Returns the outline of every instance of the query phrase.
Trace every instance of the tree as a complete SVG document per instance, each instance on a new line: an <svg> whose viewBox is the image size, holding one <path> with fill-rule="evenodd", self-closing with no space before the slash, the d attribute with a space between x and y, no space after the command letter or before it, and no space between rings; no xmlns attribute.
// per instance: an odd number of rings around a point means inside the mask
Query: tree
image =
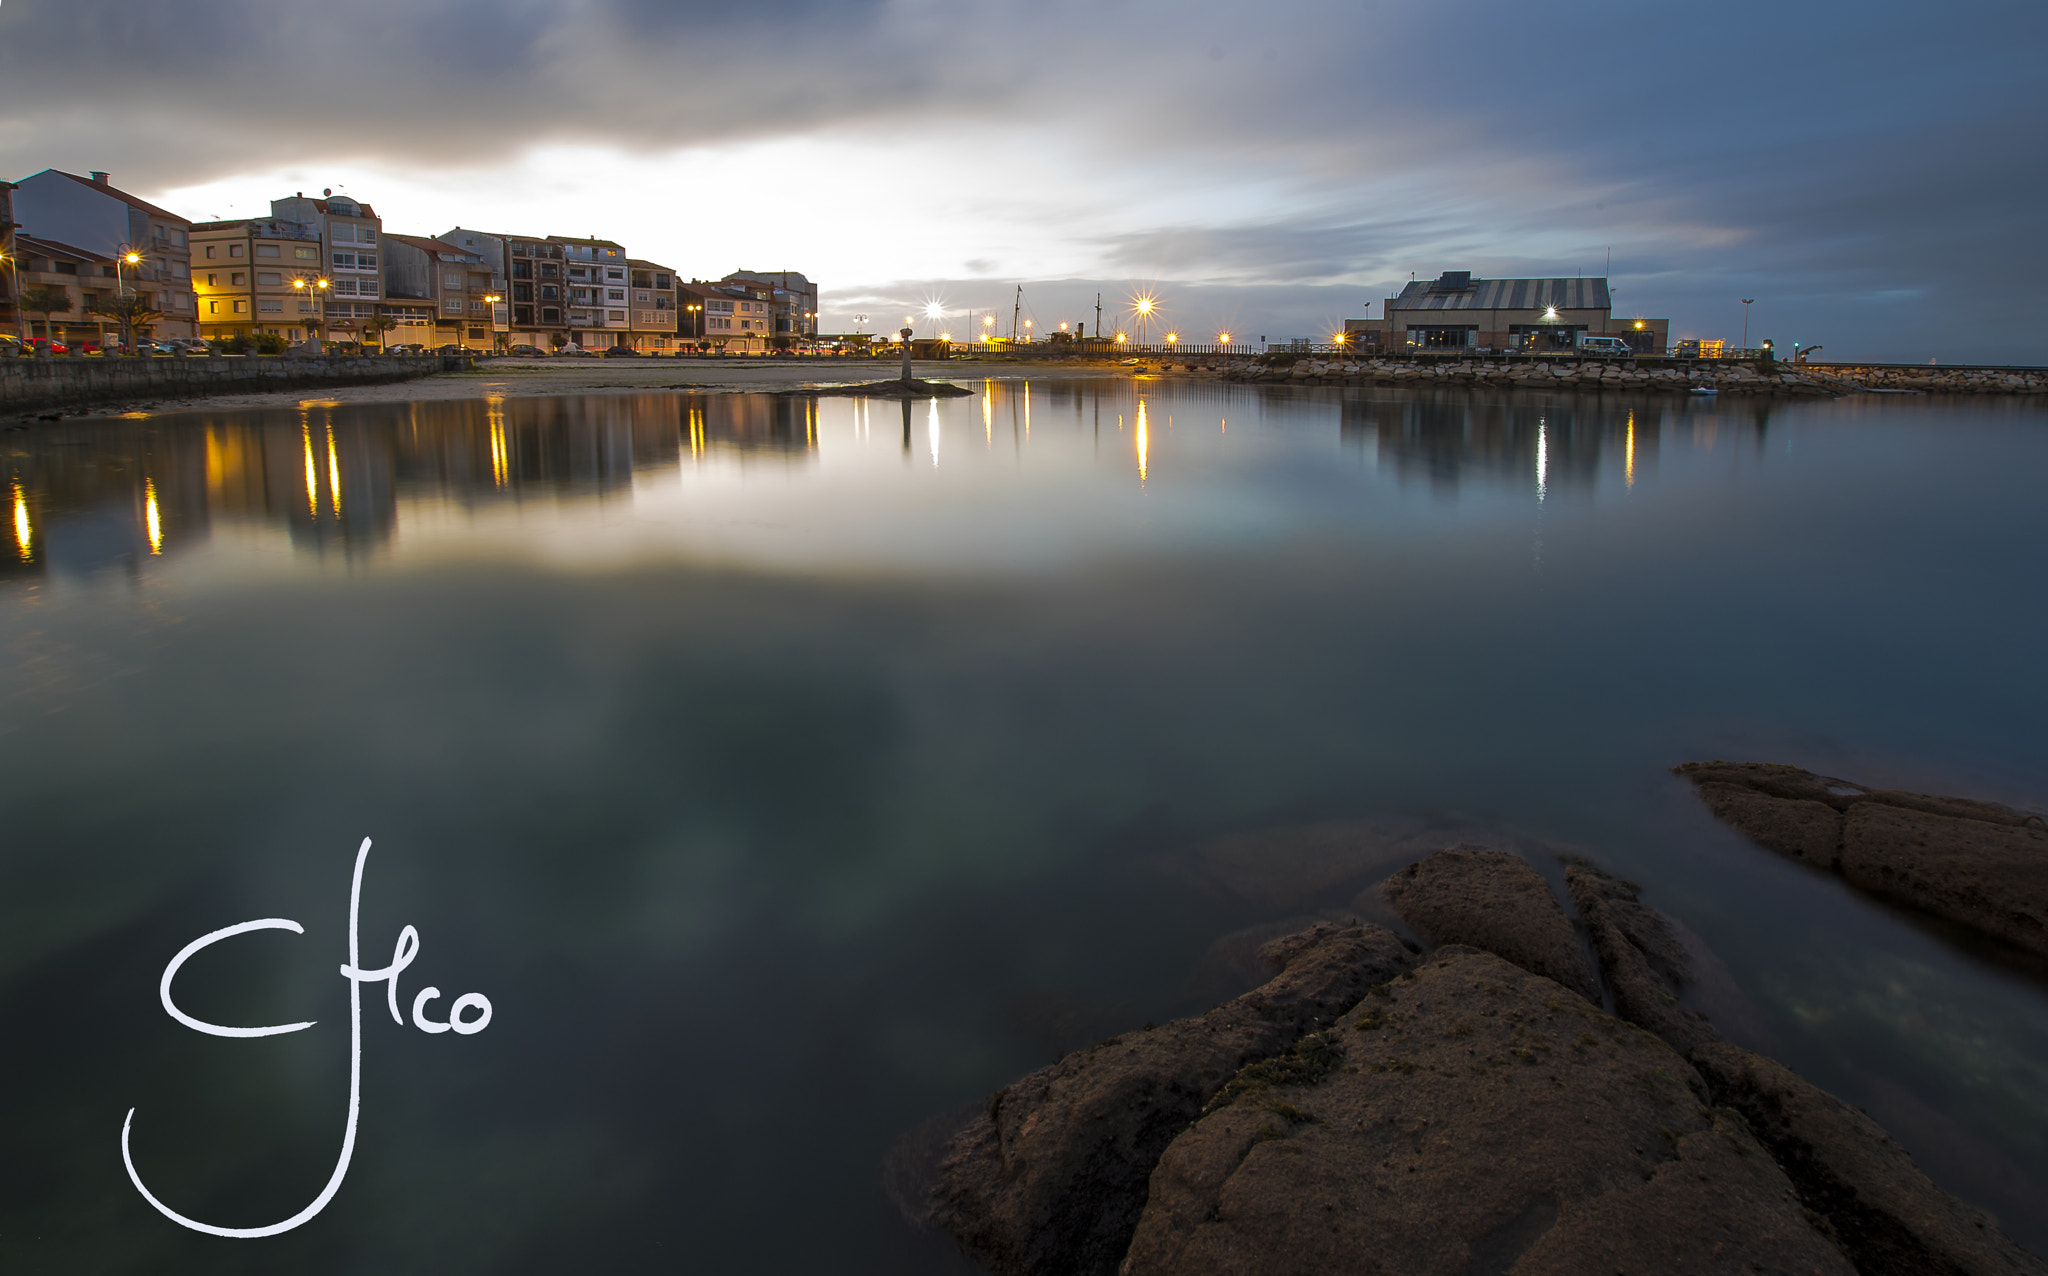
<svg viewBox="0 0 2048 1276"><path fill-rule="evenodd" d="M381 349L384 335L397 327L396 321L382 315L370 317L359 322L359 329L362 339L366 342L375 342Z"/></svg>
<svg viewBox="0 0 2048 1276"><path fill-rule="evenodd" d="M20 299L21 310L31 314L42 314L44 318L46 339L54 341L54 333L51 316L58 313L68 313L74 308L70 294L65 288L52 285L40 285L23 290Z"/></svg>
<svg viewBox="0 0 2048 1276"><path fill-rule="evenodd" d="M152 308L150 297L142 294L132 294L113 299L101 298L92 307L98 313L118 321L121 326L123 345L131 349L140 330L151 326L164 316Z"/></svg>

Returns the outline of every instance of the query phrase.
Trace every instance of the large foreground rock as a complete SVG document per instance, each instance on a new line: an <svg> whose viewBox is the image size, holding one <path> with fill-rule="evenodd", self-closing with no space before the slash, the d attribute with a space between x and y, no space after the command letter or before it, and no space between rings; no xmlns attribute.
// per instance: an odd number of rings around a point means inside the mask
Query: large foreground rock
<svg viewBox="0 0 2048 1276"><path fill-rule="evenodd" d="M1533 973L1549 977L1596 1003L1601 995L1572 925L1547 882L1523 858L1504 852L1464 846L1439 851L1395 873L1380 885L1380 892L1399 917L1434 945L1463 944L1493 953Z"/></svg>
<svg viewBox="0 0 2048 1276"><path fill-rule="evenodd" d="M1805 1205L1827 1221L1840 1246L1864 1276L2042 1276L2048 1265L2015 1245L1983 1215L1934 1186L1893 1139L1870 1118L1772 1060L1723 1042L1698 1047L1691 1056L1718 1102L1737 1110L1787 1173Z"/></svg>
<svg viewBox="0 0 2048 1276"><path fill-rule="evenodd" d="M1325 1025L1413 962L1409 948L1382 926L1323 926L1273 942L1266 953L1283 972L1263 986L1197 1018L1115 1037L1033 1073L996 1093L954 1141L940 1171L930 1219L998 1275L1114 1273L1145 1203L1147 1179L1168 1143L1194 1120L1211 1097L1245 1065L1288 1051L1305 1032Z"/></svg>
<svg viewBox="0 0 2048 1276"><path fill-rule="evenodd" d="M1853 1268L1801 1210L1790 1183L1737 1117L1710 1107L1700 1077L1667 1043L1604 1014L1557 984L1488 954L1453 947L1377 992L1334 1028L1308 1037L1293 1053L1246 1069L1198 1124L1173 1142L1152 1177L1148 1202L1122 1271L1129 1276L1296 1276L1658 1272L1850 1273Z"/></svg>
<svg viewBox="0 0 2048 1276"><path fill-rule="evenodd" d="M1859 888L1970 928L2042 956L2048 956L2048 826L2041 817L1989 802L1865 788L1852 782L1773 764L1711 762L1683 764L1677 771L1693 781L1715 815L1764 846L1818 867L1838 871Z"/></svg>

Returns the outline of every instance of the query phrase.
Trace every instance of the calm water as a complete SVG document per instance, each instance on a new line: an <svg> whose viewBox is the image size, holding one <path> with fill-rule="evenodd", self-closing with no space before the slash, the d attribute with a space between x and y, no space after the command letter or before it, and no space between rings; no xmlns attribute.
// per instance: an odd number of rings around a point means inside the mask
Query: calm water
<svg viewBox="0 0 2048 1276"><path fill-rule="evenodd" d="M1375 873L1304 859L1289 826L1351 820L1384 839L1464 824L1595 854L1639 881L1721 955L1723 1023L1884 1120L1941 1182L2048 1245L2048 982L1964 954L1927 929L1728 835L1666 773L1691 757L1774 758L1881 783L2042 802L2048 414L2019 406L1906 398L1782 406L1042 381L932 405L660 395L216 413L55 425L1 435L13 531L0 533L0 1268L10 1272L951 1271L950 1259L895 1224L876 1167L895 1136L1082 1042L1234 991L1227 933L1342 907ZM136 1170L166 1205L217 1227L257 1227L291 1217L330 1181L349 1101L348 906L356 845L367 835L360 965L385 966L402 925L421 938L400 990L488 996L486 1030L431 1035L392 1023L383 982L363 984L360 1123L349 1174L318 1218L276 1239L218 1240L168 1223L130 1186L119 1137L130 1107ZM176 977L182 1011L215 1024L316 1026L252 1041L196 1033L158 1004L165 963L206 932L263 917L298 921L203 949Z"/></svg>

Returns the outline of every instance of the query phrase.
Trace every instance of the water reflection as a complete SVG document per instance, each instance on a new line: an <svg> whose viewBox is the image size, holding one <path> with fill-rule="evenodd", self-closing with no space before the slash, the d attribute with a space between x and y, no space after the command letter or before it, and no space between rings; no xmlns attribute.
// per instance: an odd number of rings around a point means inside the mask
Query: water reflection
<svg viewBox="0 0 2048 1276"><path fill-rule="evenodd" d="M285 529L294 548L347 555L388 542L396 533L401 503L427 495L468 507L546 495L606 495L627 489L641 470L675 466L684 453L699 463L719 456L808 458L818 449L817 402L757 396L661 395L351 406L313 402L294 409L169 417L148 423L82 422L38 431L31 446L9 456L13 549L6 575L82 575L160 555L172 556L207 542L217 522L252 521Z"/></svg>
<svg viewBox="0 0 2048 1276"><path fill-rule="evenodd" d="M1594 486L1608 456L1619 451L1625 485L1630 488L1656 467L1662 442L1676 429L1685 429L1694 447L1710 451L1723 418L1653 401L1617 413L1612 404L1531 401L1499 396L1441 394L1430 396L1360 398L1342 403L1342 431L1353 446L1374 446L1381 467L1403 478L1425 482L1447 497L1472 478L1529 485L1540 498L1565 490ZM1771 409L1760 406L1753 417L1760 447Z"/></svg>

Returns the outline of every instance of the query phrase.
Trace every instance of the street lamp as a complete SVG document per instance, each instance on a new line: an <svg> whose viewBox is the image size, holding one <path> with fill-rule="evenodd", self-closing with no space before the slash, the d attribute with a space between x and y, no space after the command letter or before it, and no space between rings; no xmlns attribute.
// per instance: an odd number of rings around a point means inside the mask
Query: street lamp
<svg viewBox="0 0 2048 1276"><path fill-rule="evenodd" d="M117 296L125 296L125 287L121 272L121 268L124 264L131 267L139 266L143 259L141 254L131 248L125 247L116 252Z"/></svg>
<svg viewBox="0 0 2048 1276"><path fill-rule="evenodd" d="M1231 339L1231 334L1226 331L1218 333L1218 344L1221 346L1227 346Z"/></svg>
<svg viewBox="0 0 2048 1276"><path fill-rule="evenodd" d="M312 321L307 324L309 340L321 340L324 334L324 316L319 298L321 293L330 287L330 280L324 277L309 278L302 275L294 278L292 285L295 291L304 293L314 307Z"/></svg>
<svg viewBox="0 0 2048 1276"><path fill-rule="evenodd" d="M500 294L486 294L482 299L492 308L491 315L491 324L493 345L495 349L499 344L495 315L495 305L504 299Z"/></svg>

